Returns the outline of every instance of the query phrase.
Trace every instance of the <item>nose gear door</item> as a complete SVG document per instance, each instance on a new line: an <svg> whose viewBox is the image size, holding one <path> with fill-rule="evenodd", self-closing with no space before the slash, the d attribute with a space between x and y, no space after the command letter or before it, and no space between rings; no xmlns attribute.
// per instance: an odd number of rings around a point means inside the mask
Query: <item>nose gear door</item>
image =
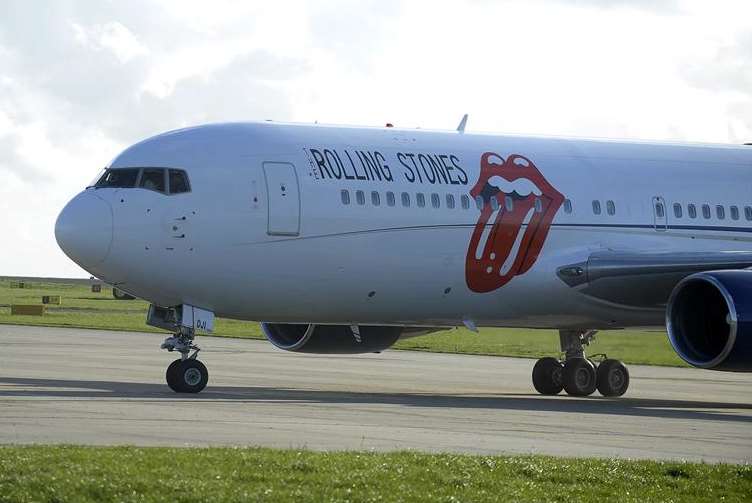
<svg viewBox="0 0 752 503"><path fill-rule="evenodd" d="M268 235L298 235L300 228L300 198L298 178L293 164L277 162L264 162L263 167L268 197Z"/></svg>

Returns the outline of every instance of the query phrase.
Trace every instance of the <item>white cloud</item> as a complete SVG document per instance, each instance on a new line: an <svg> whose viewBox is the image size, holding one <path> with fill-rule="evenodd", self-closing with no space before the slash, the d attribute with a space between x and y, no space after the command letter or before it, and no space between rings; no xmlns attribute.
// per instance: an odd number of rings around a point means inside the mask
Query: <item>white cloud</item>
<svg viewBox="0 0 752 503"><path fill-rule="evenodd" d="M109 22L101 25L96 25L86 28L76 23L72 23L72 27L76 41L83 45L91 48L95 50L108 50L122 63L126 63L136 57L149 54L149 49L139 41L137 37L127 28L118 22Z"/></svg>
<svg viewBox="0 0 752 503"><path fill-rule="evenodd" d="M525 133L740 142L752 140L752 5L747 1L708 2L700 0L630 1L561 0L367 1L355 3L343 0L256 2L186 0L103 2L96 0L61 0L54 2L6 0L0 3L0 206L4 244L0 249L1 274L84 275L58 251L51 230L60 207L123 147L161 131L208 121L264 119L374 124L453 128L463 113L470 112L469 129Z"/></svg>

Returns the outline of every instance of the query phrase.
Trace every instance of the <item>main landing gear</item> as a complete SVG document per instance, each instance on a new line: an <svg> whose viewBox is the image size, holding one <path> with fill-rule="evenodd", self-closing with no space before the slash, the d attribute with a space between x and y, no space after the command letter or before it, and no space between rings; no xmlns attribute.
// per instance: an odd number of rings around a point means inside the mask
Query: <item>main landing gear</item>
<svg viewBox="0 0 752 503"><path fill-rule="evenodd" d="M565 355L564 361L549 357L539 359L534 366L532 374L533 385L538 392L545 395L555 395L564 390L571 396L587 396L593 394L596 389L605 397L617 397L622 395L627 391L629 384L629 373L625 365L618 360L604 358L597 366L590 360L585 357L584 348L594 340L596 330L560 330L560 338L561 350Z"/></svg>
<svg viewBox="0 0 752 503"><path fill-rule="evenodd" d="M196 334L193 329L181 327L175 335L167 338L160 347L171 352L176 351L181 354L181 358L173 361L168 367L166 373L166 380L169 387L174 391L180 393L198 393L206 387L208 380L208 370L202 362L196 359L200 348L192 343Z"/></svg>

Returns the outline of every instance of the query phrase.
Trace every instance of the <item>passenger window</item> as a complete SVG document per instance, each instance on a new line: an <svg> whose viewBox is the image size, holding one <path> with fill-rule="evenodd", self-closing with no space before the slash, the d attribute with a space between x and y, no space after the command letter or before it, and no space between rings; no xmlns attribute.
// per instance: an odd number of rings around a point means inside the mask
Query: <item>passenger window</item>
<svg viewBox="0 0 752 503"><path fill-rule="evenodd" d="M365 195L363 191L361 190L357 190L356 193L356 201L358 205L364 205L365 203Z"/></svg>
<svg viewBox="0 0 752 503"><path fill-rule="evenodd" d="M145 189L165 193L165 169L148 168L143 170L139 186Z"/></svg>
<svg viewBox="0 0 752 503"><path fill-rule="evenodd" d="M695 219L697 216L696 206L693 204L689 204L688 207L688 214L690 218Z"/></svg>
<svg viewBox="0 0 752 503"><path fill-rule="evenodd" d="M468 196L466 195L462 195L460 199L461 201L461 205L462 209L469 209L470 205L470 201Z"/></svg>
<svg viewBox="0 0 752 503"><path fill-rule="evenodd" d="M543 209L542 208L542 200L541 202L540 198L536 198L534 202L534 208L536 213L542 213Z"/></svg>
<svg viewBox="0 0 752 503"><path fill-rule="evenodd" d="M403 192L401 195L401 200L403 208L404 207L410 207L410 196L407 192Z"/></svg>
<svg viewBox="0 0 752 503"><path fill-rule="evenodd" d="M725 207L721 205L717 205L716 208L716 212L717 218L721 220L725 219Z"/></svg>
<svg viewBox="0 0 752 503"><path fill-rule="evenodd" d="M564 210L567 214L571 214L573 209L571 200L569 199L565 199L564 204Z"/></svg>
<svg viewBox="0 0 752 503"><path fill-rule="evenodd" d="M446 197L446 204L447 208L452 209L456 208L455 207L455 200L453 195L451 194L447 194Z"/></svg>
<svg viewBox="0 0 752 503"><path fill-rule="evenodd" d="M344 189L342 190L341 191L341 200L342 204L347 205L351 204L350 203L350 194L348 190Z"/></svg>
<svg viewBox="0 0 752 503"><path fill-rule="evenodd" d="M108 169L96 183L93 187L97 188L131 188L135 187L139 172L139 168L126 168L124 169Z"/></svg>
<svg viewBox="0 0 752 503"><path fill-rule="evenodd" d="M440 197L438 194L434 193L431 196L431 202L433 207L435 208L439 208L440 206Z"/></svg>
<svg viewBox="0 0 752 503"><path fill-rule="evenodd" d="M514 210L514 202L512 197L510 196L505 196L505 207L506 211L510 212Z"/></svg>
<svg viewBox="0 0 752 503"><path fill-rule="evenodd" d="M188 181L187 175L184 170L170 169L168 170L169 178L169 194L176 194L190 192L190 187Z"/></svg>
<svg viewBox="0 0 752 503"><path fill-rule="evenodd" d="M706 219L710 219L711 217L711 210L709 205L708 204L704 204L702 205L702 209L703 217Z"/></svg>
<svg viewBox="0 0 752 503"><path fill-rule="evenodd" d="M608 215L615 215L615 204L613 200L608 200L606 203L606 207Z"/></svg>
<svg viewBox="0 0 752 503"><path fill-rule="evenodd" d="M483 210L484 205L484 201L482 196L479 195L475 197L475 199L476 205L479 210Z"/></svg>
<svg viewBox="0 0 752 503"><path fill-rule="evenodd" d="M730 206L730 215L731 219L735 220L739 220L739 215L740 215L739 211L738 206Z"/></svg>
<svg viewBox="0 0 752 503"><path fill-rule="evenodd" d="M423 193L416 193L416 203L418 207L425 207L425 197Z"/></svg>
<svg viewBox="0 0 752 503"><path fill-rule="evenodd" d="M658 218L662 218L665 216L665 212L664 207L662 203L659 202L655 204L655 209L656 217Z"/></svg>
<svg viewBox="0 0 752 503"><path fill-rule="evenodd" d="M499 210L500 206L498 199L494 196L490 198L490 204L492 211L496 211Z"/></svg>
<svg viewBox="0 0 752 503"><path fill-rule="evenodd" d="M600 201L596 200L592 200L592 206L593 212L596 216L601 214L601 206Z"/></svg>
<svg viewBox="0 0 752 503"><path fill-rule="evenodd" d="M674 203L673 208L675 217L677 218L681 218L683 213L681 204L677 203Z"/></svg>
<svg viewBox="0 0 752 503"><path fill-rule="evenodd" d="M387 205L391 207L395 206L395 196L393 192L389 191L386 194Z"/></svg>
<svg viewBox="0 0 752 503"><path fill-rule="evenodd" d="M372 205L376 206L380 206L380 196L379 192L375 191L371 191L371 199Z"/></svg>
<svg viewBox="0 0 752 503"><path fill-rule="evenodd" d="M751 221L752 221L752 206L745 206L744 211L745 209L745 216L746 220Z"/></svg>

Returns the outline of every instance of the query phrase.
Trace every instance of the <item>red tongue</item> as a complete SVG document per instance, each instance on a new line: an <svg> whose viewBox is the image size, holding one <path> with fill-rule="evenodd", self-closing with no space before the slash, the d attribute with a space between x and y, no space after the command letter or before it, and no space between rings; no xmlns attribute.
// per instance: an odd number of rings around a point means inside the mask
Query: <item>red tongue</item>
<svg viewBox="0 0 752 503"><path fill-rule="evenodd" d="M490 292L503 286L516 276L524 273L532 267L541 252L554 216L564 201L563 195L550 185L533 163L525 157L515 154L505 159L491 151L481 155L481 168L478 181L470 191L471 197L484 197L484 203L471 237L466 257L466 282L470 290L480 293ZM530 180L542 191L539 197L533 194L513 200L513 209L507 212L502 203L508 195L500 191L493 196L496 200L492 206L488 200L488 182L493 175L498 175L510 182L523 178ZM475 258L479 243L489 224L488 240L484 243L481 259ZM532 212L524 234L520 235L525 218ZM502 275L501 269L508 260L511 264ZM495 212L498 212L493 223L488 223ZM536 199L541 206L535 211ZM519 243L515 252L515 242Z"/></svg>
<svg viewBox="0 0 752 503"><path fill-rule="evenodd" d="M497 218L498 230L493 236L493 250L496 255L492 273L500 276L502 284L507 282L518 273L519 267L526 254L527 246L530 240L530 231L533 227L534 215L529 225L525 231L518 248L517 254L512 265L505 274L500 275L500 271L512 251L519 233L523 232L521 228L525 217L534 206L534 198L531 196L515 200L512 212L505 211Z"/></svg>
<svg viewBox="0 0 752 503"><path fill-rule="evenodd" d="M520 243L517 254L511 267L502 275L500 271L510 255L522 226L525 217L534 205L534 199L531 195L525 198L514 200L512 211L508 211L502 206L498 213L483 250L482 259L476 259L476 251L485 226L490 225L488 221L494 212L489 205L485 206L480 218L476 225L471 242L470 254L468 252L468 283L472 290L480 292L486 292L496 289L505 284L518 274L522 262L525 258L527 248L537 216L533 217Z"/></svg>

